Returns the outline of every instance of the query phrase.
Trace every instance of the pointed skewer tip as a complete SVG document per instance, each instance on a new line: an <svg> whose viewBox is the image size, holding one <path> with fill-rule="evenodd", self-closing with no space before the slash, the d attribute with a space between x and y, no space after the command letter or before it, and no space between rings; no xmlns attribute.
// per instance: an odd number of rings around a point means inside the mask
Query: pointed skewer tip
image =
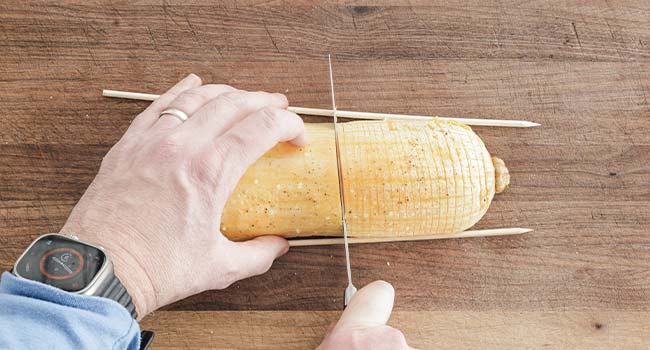
<svg viewBox="0 0 650 350"><path fill-rule="evenodd" d="M528 228L519 228L518 233L518 234L522 234L529 233L535 230Z"/></svg>

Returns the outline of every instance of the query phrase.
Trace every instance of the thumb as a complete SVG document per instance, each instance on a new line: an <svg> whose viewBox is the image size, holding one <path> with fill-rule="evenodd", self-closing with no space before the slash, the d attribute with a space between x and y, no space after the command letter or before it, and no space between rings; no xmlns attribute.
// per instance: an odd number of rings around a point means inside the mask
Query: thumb
<svg viewBox="0 0 650 350"><path fill-rule="evenodd" d="M383 281L375 281L362 288L356 293L343 313L337 325L337 328L364 328L385 325L390 317L393 306L394 298L394 289L390 283Z"/></svg>
<svg viewBox="0 0 650 350"><path fill-rule="evenodd" d="M233 256L238 260L236 265L240 266L241 276L238 277L242 279L262 274L269 270L274 260L283 255L288 251L289 245L286 239L276 236L261 236L248 241L240 242L233 242L235 247Z"/></svg>

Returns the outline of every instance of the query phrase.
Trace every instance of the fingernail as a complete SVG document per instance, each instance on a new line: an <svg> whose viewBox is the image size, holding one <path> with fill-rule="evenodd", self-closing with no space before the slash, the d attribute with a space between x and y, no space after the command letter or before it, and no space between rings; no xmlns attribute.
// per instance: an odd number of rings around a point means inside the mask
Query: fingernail
<svg viewBox="0 0 650 350"><path fill-rule="evenodd" d="M279 93L274 93L273 95L277 96L279 98L284 102L285 106L288 106L288 101L287 97L283 94Z"/></svg>
<svg viewBox="0 0 650 350"><path fill-rule="evenodd" d="M201 81L201 78L197 75L193 73L191 73L183 80L197 80Z"/></svg>
<svg viewBox="0 0 650 350"><path fill-rule="evenodd" d="M285 246L281 253L280 252L280 256L284 255L289 252L290 247L287 241L285 245Z"/></svg>

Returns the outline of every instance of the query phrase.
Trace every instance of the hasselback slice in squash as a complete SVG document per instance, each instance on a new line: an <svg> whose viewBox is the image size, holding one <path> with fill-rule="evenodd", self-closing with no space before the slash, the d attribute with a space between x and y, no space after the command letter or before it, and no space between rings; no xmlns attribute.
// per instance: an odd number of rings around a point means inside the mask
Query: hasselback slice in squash
<svg viewBox="0 0 650 350"><path fill-rule="evenodd" d="M383 237L439 234L459 232L472 226L485 214L495 193L503 191L509 183L508 171L502 160L490 156L482 141L468 126L456 122L436 120L429 121L359 121L339 124L341 158L349 234L353 237ZM286 237L315 236L341 236L342 232L334 138L332 124L305 124L309 145L299 148L286 144L279 144L250 167L227 202L222 218L222 232L232 240L243 240L266 234L280 235Z"/></svg>

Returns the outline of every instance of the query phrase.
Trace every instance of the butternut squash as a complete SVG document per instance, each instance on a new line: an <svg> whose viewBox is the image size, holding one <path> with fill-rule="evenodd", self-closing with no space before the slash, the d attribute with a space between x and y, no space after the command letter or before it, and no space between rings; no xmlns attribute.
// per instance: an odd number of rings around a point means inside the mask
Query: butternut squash
<svg viewBox="0 0 650 350"><path fill-rule="evenodd" d="M339 129L342 169L349 233L351 237L378 237L441 234L458 232L473 226L486 212L495 193L502 192L509 184L509 173L502 160L490 156L481 139L466 125L451 121L436 120L429 121L363 121L340 123ZM287 144L279 144L251 166L240 181L227 203L223 214L221 231L232 240L245 240L261 235L280 235L286 237L317 236L342 236L342 231L333 126L328 123L306 125L308 145L300 148Z"/></svg>

